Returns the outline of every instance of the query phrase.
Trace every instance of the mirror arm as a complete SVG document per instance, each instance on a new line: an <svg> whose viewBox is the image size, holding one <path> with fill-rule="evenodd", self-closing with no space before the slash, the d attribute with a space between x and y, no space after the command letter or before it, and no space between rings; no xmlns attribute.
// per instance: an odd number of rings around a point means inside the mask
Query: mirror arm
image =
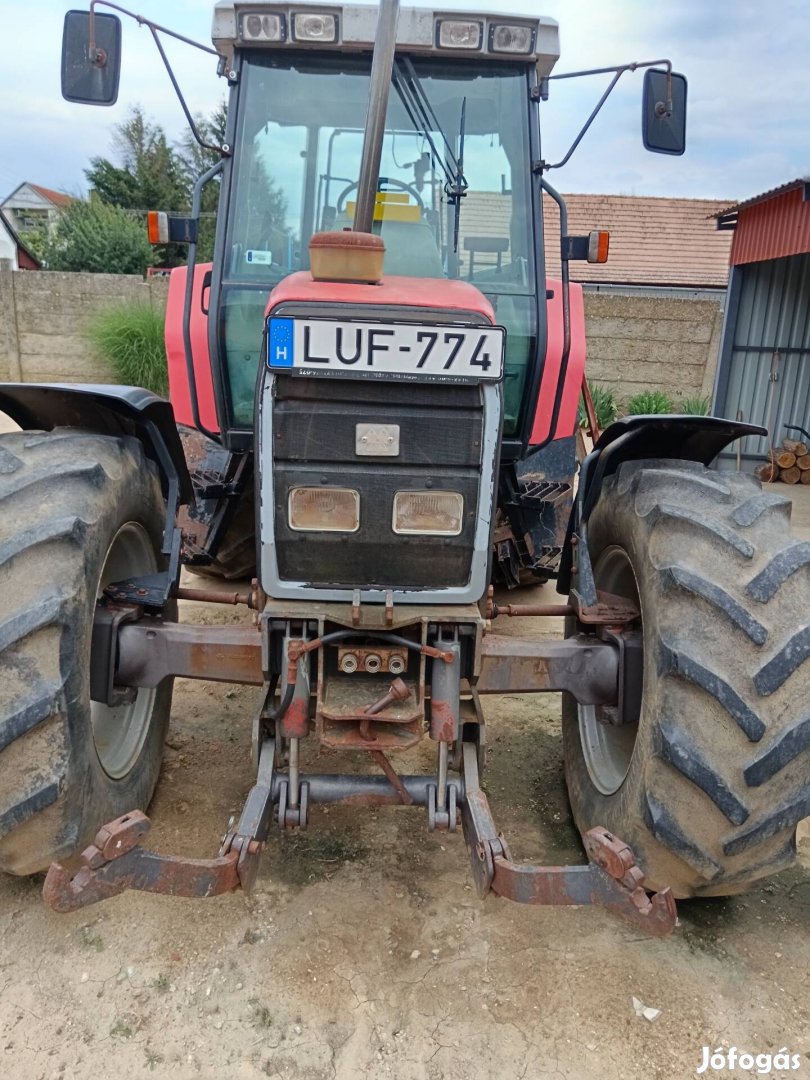
<svg viewBox="0 0 810 1080"><path fill-rule="evenodd" d="M145 17L131 11L109 0L91 0L89 14L90 45L92 50L95 44L94 23L95 8L99 5L113 9L134 19L139 25L148 27L170 36L200 50L219 57L223 55L211 47L198 42L161 25L155 23Z"/></svg>
<svg viewBox="0 0 810 1080"><path fill-rule="evenodd" d="M667 73L667 101L657 103L656 112L661 108L660 116L669 116L672 111L672 62L666 58L643 62L634 62L623 65L585 70L548 76L545 82L594 75L613 73L614 76L561 161L551 164L541 161L534 164L534 171L541 173L564 166L577 148L619 80L626 71L633 72L640 68L650 67L661 65L665 66Z"/></svg>
<svg viewBox="0 0 810 1080"><path fill-rule="evenodd" d="M201 136L188 107L158 35L158 31L193 47L212 55L225 59L218 51L165 27L108 0L91 0L89 14L89 48L94 63L103 67L106 62L106 55L95 46L95 8L99 5L113 9L132 18L141 26L145 26L149 29L168 74L193 136L197 143L203 148L217 152L225 157L230 156L230 148L226 145L221 146L206 142Z"/></svg>
<svg viewBox="0 0 810 1080"><path fill-rule="evenodd" d="M221 146L206 142L201 136L191 114L157 33L157 28L147 22L148 27L152 34L154 41L168 74L193 136L198 144L203 148L218 152L224 157L230 156L230 149L227 144Z"/></svg>

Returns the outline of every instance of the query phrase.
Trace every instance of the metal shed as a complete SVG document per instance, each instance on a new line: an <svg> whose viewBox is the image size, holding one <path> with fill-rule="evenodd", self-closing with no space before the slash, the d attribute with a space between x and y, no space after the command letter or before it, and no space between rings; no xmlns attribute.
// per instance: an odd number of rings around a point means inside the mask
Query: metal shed
<svg viewBox="0 0 810 1080"><path fill-rule="evenodd" d="M721 211L717 216L717 229L733 229L727 304L715 387L713 412L717 415L765 425L776 443L786 434L785 425L798 425L810 430L810 178L800 178ZM751 462L766 457L769 441L762 438L744 440L743 456Z"/></svg>

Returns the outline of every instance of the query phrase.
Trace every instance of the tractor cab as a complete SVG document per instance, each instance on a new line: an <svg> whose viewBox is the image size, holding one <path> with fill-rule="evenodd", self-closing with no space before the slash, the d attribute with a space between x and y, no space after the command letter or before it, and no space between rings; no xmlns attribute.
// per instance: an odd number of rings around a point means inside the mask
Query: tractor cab
<svg viewBox="0 0 810 1080"><path fill-rule="evenodd" d="M535 103L538 79L548 74L558 55L557 26L549 20L493 15L437 16L431 10L402 9L399 19L396 51L384 124L379 178L372 228L385 242L384 275L465 281L485 294L506 334L504 436L518 440L533 417L527 387L534 389L545 342L546 283L542 264L542 219L531 161L539 156ZM224 0L216 7L213 38L225 58L232 89L229 111L231 153L220 208L209 321L209 350L219 358L218 412L222 431L252 430L262 321L270 291L290 273L309 269L309 243L314 233L352 229L357 201L376 20L371 8L242 4Z"/></svg>

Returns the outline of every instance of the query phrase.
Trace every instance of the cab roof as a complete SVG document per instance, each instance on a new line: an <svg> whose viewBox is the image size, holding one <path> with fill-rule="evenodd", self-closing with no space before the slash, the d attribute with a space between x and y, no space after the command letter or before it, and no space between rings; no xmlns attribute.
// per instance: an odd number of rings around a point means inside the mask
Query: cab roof
<svg viewBox="0 0 810 1080"><path fill-rule="evenodd" d="M443 55L501 61L519 61L536 64L540 78L550 73L560 54L558 24L552 18L503 13L473 2L462 9L450 10L440 7L405 7L400 9L397 32L397 48L399 52ZM339 4L312 2L296 3L268 3L261 0L218 0L214 11L212 37L215 47L231 60L235 48L243 47L280 50L308 48L367 51L373 48L378 12L376 4ZM329 43L297 40L286 29L292 26L295 14L336 15L337 38ZM438 25L443 20L477 22L480 26L480 47L456 49L439 46ZM247 15L280 15L284 29L282 40L260 41L243 37L243 20ZM527 27L531 32L530 52L503 52L493 48L493 29L505 26L518 28Z"/></svg>

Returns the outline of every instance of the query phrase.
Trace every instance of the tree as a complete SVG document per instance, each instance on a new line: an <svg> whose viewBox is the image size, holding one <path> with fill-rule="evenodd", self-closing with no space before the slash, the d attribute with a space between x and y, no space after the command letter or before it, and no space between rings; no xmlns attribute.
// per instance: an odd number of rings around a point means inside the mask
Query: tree
<svg viewBox="0 0 810 1080"><path fill-rule="evenodd" d="M87 201L75 200L62 213L51 237L45 242L43 254L47 269L78 272L137 274L143 275L148 267L154 264L155 256L141 223L125 210L105 203L96 196Z"/></svg>
<svg viewBox="0 0 810 1080"><path fill-rule="evenodd" d="M200 146L189 129L181 138L179 143L178 154L189 191L198 177L204 172L219 161L221 156L217 151ZM208 118L199 113L194 116L195 124L200 135L204 141L214 146L224 145L227 119L227 105L224 99L213 111Z"/></svg>
<svg viewBox="0 0 810 1080"><path fill-rule="evenodd" d="M145 212L152 210L182 212L189 207L189 190L185 166L179 154L171 147L161 126L147 120L141 108L136 105L126 120L117 125L114 131L113 143L120 165L98 156L91 159L90 166L85 172L93 193L106 204L137 212L145 230ZM168 267L184 262L185 250L179 245L164 245L156 248L156 264Z"/></svg>
<svg viewBox="0 0 810 1080"><path fill-rule="evenodd" d="M199 177L220 160L221 156L217 151L201 147L189 129L180 140L178 153L189 195L189 209L194 185ZM201 215L198 233L197 259L202 262L212 259L220 188L220 177L216 177L203 188L201 196ZM198 113L194 118L197 129L203 140L213 146L222 146L225 140L225 131L227 120L227 105L223 99L208 118Z"/></svg>

